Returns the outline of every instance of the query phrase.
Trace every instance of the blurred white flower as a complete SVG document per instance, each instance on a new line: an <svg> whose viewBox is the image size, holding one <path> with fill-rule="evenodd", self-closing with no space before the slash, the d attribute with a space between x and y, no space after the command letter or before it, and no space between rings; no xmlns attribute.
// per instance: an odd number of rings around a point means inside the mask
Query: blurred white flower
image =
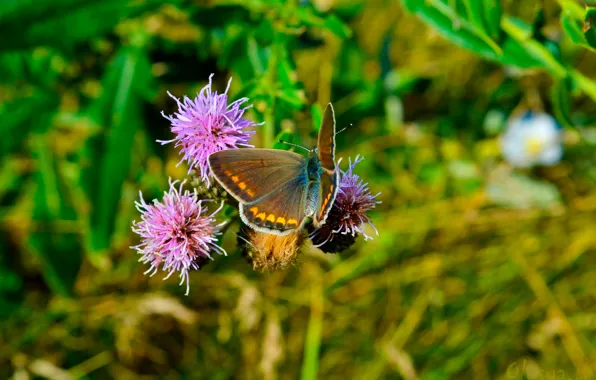
<svg viewBox="0 0 596 380"><path fill-rule="evenodd" d="M540 165L550 166L559 162L563 154L562 137L562 131L555 119L548 114L528 111L520 117L515 117L508 122L507 128L500 139L501 150L505 160L515 167L524 168Z"/></svg>

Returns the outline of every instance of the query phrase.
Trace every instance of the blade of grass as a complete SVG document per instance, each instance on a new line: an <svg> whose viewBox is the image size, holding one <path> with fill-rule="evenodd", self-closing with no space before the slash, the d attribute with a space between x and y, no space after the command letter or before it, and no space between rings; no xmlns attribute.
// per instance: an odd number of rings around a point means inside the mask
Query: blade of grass
<svg viewBox="0 0 596 380"><path fill-rule="evenodd" d="M90 230L87 237L92 262L100 267L106 265L105 260L101 259L102 253L109 248L122 191L122 186L129 172L134 139L137 131L142 125L142 100L150 86L152 76L148 59L144 50L139 48L122 48L104 79L104 95L92 106L91 114L98 124L106 127L105 137L96 139L88 147L92 167L86 172L84 181L90 198L94 207L90 216Z"/></svg>
<svg viewBox="0 0 596 380"><path fill-rule="evenodd" d="M60 229L59 221L72 221L76 227L76 213L69 201L68 189L61 177L56 159L43 135L37 135L33 142L38 169L36 181L37 185L34 202L33 219L36 223L36 230L31 233L28 240L31 248L37 255L41 263L43 277L52 291L63 296L72 296L72 290L82 262L82 247L77 233Z"/></svg>
<svg viewBox="0 0 596 380"><path fill-rule="evenodd" d="M321 281L313 281L311 288L311 311L304 348L304 358L301 373L301 380L307 380L316 379L319 365L319 355L323 322L324 297L323 292L323 287Z"/></svg>

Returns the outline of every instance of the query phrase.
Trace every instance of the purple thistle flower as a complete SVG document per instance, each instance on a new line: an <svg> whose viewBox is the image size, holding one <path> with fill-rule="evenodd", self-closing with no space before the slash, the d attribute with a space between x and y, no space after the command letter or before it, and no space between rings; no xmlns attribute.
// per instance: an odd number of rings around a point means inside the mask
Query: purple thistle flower
<svg viewBox="0 0 596 380"><path fill-rule="evenodd" d="M165 141L157 140L163 145L174 141L176 147L180 147L180 151L183 157L179 163L187 160L189 167L189 173L196 167L209 188L211 175L208 163L208 158L213 152L241 147L254 147L248 144L250 137L255 131L247 131L246 128L262 125L243 118L244 112L252 106L241 107L249 98L241 98L228 105L228 92L231 82L231 77L223 94L212 91L212 81L213 73L209 78L209 84L204 87L193 100L185 96L182 102L168 91L169 96L176 100L179 110L171 116L166 116L162 110L162 115L171 122L171 131L176 135L174 139Z"/></svg>
<svg viewBox="0 0 596 380"><path fill-rule="evenodd" d="M174 272L179 272L181 280L180 285L187 282L186 296L189 292L189 269L199 269L199 265L207 259L211 259L210 251L226 255L225 250L216 244L216 237L221 234L220 229L225 223L216 225L214 215L222 209L223 203L212 214L207 214L208 210L198 198L196 191L192 193L187 190L183 192L182 188L185 182L180 183L179 188L175 186L178 181L170 180L170 186L169 191L164 192L163 203L155 199L152 205L145 202L140 191L140 202L135 202L136 207L141 213L142 222L133 221L132 230L140 236L142 240L141 244L130 248L136 249L142 256L139 261L150 264L150 268L144 273L152 272L150 276L156 274L159 269L168 273L164 280L168 279Z"/></svg>
<svg viewBox="0 0 596 380"><path fill-rule="evenodd" d="M353 162L349 159L349 165L348 170L344 171L340 170L340 180L338 192L325 224L311 234L311 239L316 246L327 252L336 252L344 250L353 244L357 235L360 234L367 240L372 238L364 232L364 225L369 224L378 236L378 231L366 214L366 212L373 209L381 202L376 200L376 197L381 194L372 195L367 184L357 175L353 171L356 165L364 159L358 155Z"/></svg>

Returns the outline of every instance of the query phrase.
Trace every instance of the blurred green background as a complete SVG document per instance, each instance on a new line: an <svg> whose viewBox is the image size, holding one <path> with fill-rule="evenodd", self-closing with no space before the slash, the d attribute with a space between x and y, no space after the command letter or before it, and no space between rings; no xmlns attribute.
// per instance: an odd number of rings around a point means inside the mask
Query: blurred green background
<svg viewBox="0 0 596 380"><path fill-rule="evenodd" d="M590 2L489 0L314 0L310 1L252 0L223 1L179 0L5 0L0 3L0 379L121 379L136 378L259 379L596 379L596 85L596 31ZM326 102L334 102L339 127L355 124L338 136L338 157L366 157L356 170L384 202L370 215L381 234L337 256L306 247L292 269L270 273L255 272L235 247L237 225L225 235L223 245L229 253L192 274L189 297L175 279L148 278L132 246L139 242L129 227L139 216L133 203L141 189L146 199L160 198L169 177L184 179L186 169L172 145L162 146L155 139L170 139L169 123L159 113L173 114L176 104L167 94L195 96L212 72L219 92L232 76L231 98L248 96L254 107L248 117L266 123L252 140L256 146L269 147L278 135L311 146L317 134L312 119ZM502 160L497 139L511 114L524 109L542 110L555 116L564 129L565 156L555 167L515 170Z"/></svg>

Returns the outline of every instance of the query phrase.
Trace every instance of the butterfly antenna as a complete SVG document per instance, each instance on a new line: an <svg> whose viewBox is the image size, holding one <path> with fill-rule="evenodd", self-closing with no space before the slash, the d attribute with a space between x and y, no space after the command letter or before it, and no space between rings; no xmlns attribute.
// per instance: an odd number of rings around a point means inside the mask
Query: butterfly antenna
<svg viewBox="0 0 596 380"><path fill-rule="evenodd" d="M311 150L300 145L291 143L283 140L278 140L278 142L292 146L306 150L307 152L311 152Z"/></svg>
<svg viewBox="0 0 596 380"><path fill-rule="evenodd" d="M351 122L349 125L340 130L335 133L335 135L337 135L342 132L346 130L348 128L353 126L353 125Z"/></svg>

